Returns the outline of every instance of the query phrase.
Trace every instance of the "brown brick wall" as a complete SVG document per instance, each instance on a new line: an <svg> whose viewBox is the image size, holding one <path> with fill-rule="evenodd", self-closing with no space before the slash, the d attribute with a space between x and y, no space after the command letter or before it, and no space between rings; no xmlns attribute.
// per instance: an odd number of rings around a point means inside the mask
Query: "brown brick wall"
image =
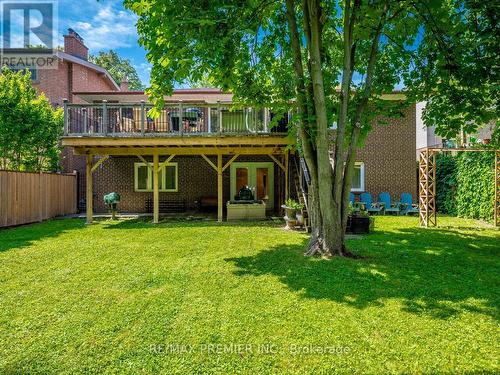
<svg viewBox="0 0 500 375"><path fill-rule="evenodd" d="M70 92L89 91L114 91L117 89L109 83L107 79L100 73L81 65L64 61L58 61L58 69L40 69L38 72L38 79L32 83L39 92L43 92L54 106L61 106L65 98L75 103L85 103L75 95L70 95Z"/></svg>
<svg viewBox="0 0 500 375"><path fill-rule="evenodd" d="M365 163L365 191L369 192L376 201L380 192L386 191L390 193L393 200L399 200L401 192L408 192L412 194L415 201L417 192L417 179L416 175L417 167L415 159L416 137L416 120L415 105L411 105L405 112L405 117L400 119L388 119L388 125L382 124L376 119L374 125L365 142L364 147L358 150L356 160Z"/></svg>
<svg viewBox="0 0 500 375"><path fill-rule="evenodd" d="M103 195L113 191L121 194L121 202L118 209L122 212L146 212L146 200L153 197L153 192L134 192L134 163L141 161L136 157L111 157L100 166L93 174L94 194L94 212L106 212L107 208L103 203ZM217 197L217 174L209 164L199 156L177 156L171 161L178 163L178 192L160 192L160 200L180 200L185 199L189 209L195 209L197 206L196 202L203 196L210 196ZM275 165L275 208L277 209L281 203L284 187L284 173ZM224 190L224 202L230 200L230 167L223 174ZM263 161L268 162L272 160L266 156L241 156L235 161L240 162ZM81 174L80 191L80 200L85 201L84 176ZM230 159L230 156L224 158L224 164ZM216 160L213 156L212 160L216 165ZM152 162L152 158L145 159Z"/></svg>

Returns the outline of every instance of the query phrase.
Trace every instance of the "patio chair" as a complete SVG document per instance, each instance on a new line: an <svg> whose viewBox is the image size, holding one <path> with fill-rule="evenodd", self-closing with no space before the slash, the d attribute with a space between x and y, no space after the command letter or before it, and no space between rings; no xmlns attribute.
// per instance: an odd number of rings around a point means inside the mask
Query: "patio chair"
<svg viewBox="0 0 500 375"><path fill-rule="evenodd" d="M364 206L366 210L370 214L378 214L382 212L383 208L379 203L374 203L372 200L371 194L369 193L362 193L360 196L360 200L361 202Z"/></svg>
<svg viewBox="0 0 500 375"><path fill-rule="evenodd" d="M419 213L419 209L417 204L413 204L412 197L413 196L409 193L402 193L401 196L401 203L402 207L401 214L406 215L413 214L417 214Z"/></svg>
<svg viewBox="0 0 500 375"><path fill-rule="evenodd" d="M391 198L389 193L387 192L383 192L379 194L379 201L383 206L384 213L390 213L394 214L399 215L401 210L400 208L400 204L399 202L395 203L391 203Z"/></svg>

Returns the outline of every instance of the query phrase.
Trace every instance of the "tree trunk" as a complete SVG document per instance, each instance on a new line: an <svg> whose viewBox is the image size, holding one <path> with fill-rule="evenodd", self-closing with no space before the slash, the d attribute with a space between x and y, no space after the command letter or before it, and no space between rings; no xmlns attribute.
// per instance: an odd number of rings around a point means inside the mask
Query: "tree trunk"
<svg viewBox="0 0 500 375"><path fill-rule="evenodd" d="M311 42L308 46L311 63L311 76L313 87L317 130L316 143L318 178L318 187L319 205L322 221L322 238L317 240L317 252L328 256L341 255L343 252L342 233L342 229L339 212L340 206L333 199L332 168L330 163L329 150L328 125L325 94L322 71L321 53L320 52L321 41L319 15L320 11L320 5L318 0L310 0L308 4L309 21L311 36Z"/></svg>

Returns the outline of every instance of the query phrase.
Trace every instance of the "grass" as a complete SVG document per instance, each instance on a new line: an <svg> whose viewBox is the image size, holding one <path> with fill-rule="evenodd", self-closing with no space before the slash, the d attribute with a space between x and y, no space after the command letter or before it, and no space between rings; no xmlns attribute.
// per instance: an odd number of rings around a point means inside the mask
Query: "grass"
<svg viewBox="0 0 500 375"><path fill-rule="evenodd" d="M363 260L339 259L326 260L303 258L302 252L307 240L305 234L288 232L265 223L222 225L210 222L166 222L157 226L143 221L103 221L87 227L78 219L60 220L0 231L0 374L103 373L143 374L154 373L298 373L499 373L499 266L500 232L473 221L448 218L440 219L440 228L419 229L415 218L377 217L377 233L348 242L352 249L365 256Z"/></svg>

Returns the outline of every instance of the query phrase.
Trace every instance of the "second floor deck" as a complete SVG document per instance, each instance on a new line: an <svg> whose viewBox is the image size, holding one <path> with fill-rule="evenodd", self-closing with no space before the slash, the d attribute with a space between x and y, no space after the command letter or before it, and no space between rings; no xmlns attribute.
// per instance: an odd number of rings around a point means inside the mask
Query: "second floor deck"
<svg viewBox="0 0 500 375"><path fill-rule="evenodd" d="M229 104L218 104L214 105L195 103L166 103L159 115L154 117L149 115L152 106L146 102L136 103L103 103L95 104L65 104L64 110L65 114L64 137L167 137L200 136L246 135L253 136L262 135L285 136L287 132L288 114L277 116L267 109L245 108L237 108Z"/></svg>

